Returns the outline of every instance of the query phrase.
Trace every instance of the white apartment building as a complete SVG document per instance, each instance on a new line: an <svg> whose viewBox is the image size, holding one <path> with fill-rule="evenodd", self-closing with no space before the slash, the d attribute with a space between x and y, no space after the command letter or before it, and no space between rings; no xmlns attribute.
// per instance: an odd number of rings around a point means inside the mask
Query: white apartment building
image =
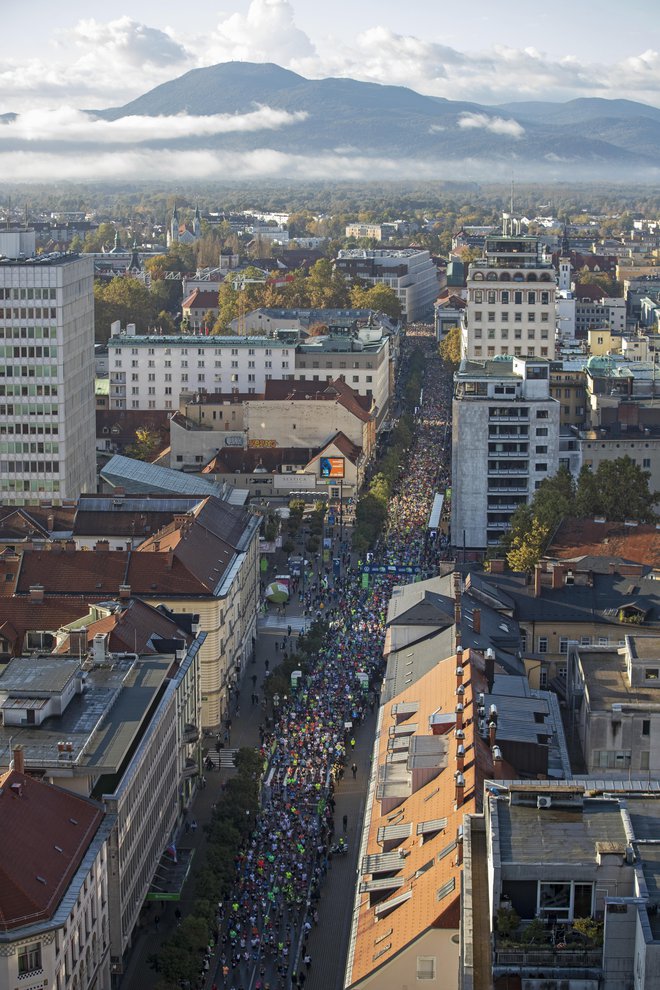
<svg viewBox="0 0 660 990"><path fill-rule="evenodd" d="M541 482L557 473L559 462L559 435L560 403L550 396L550 365L546 359L503 358L484 362L463 362L454 377L452 477L452 543L458 549L481 551L497 543L508 528L510 517L519 504L530 501Z"/></svg>
<svg viewBox="0 0 660 990"><path fill-rule="evenodd" d="M140 336L126 332L111 337L108 343L110 374L110 409L177 409L181 392L199 391L254 394L263 392L266 380L293 379L295 364L295 344L269 337L171 336Z"/></svg>
<svg viewBox="0 0 660 990"><path fill-rule="evenodd" d="M312 337L302 343L272 337L168 336L143 337L127 332L109 339L110 409L176 410L182 393L262 394L268 380L294 380L326 384L341 377L358 394L373 397L379 425L387 416L394 372L389 336L379 327L364 327L356 335Z"/></svg>
<svg viewBox="0 0 660 990"><path fill-rule="evenodd" d="M395 292L401 304L403 319L409 322L431 317L439 288L437 269L431 258L429 251L411 248L389 250L385 249L364 250L360 249L340 250L334 264L338 272L350 279L357 279L374 285L383 284L390 286Z"/></svg>
<svg viewBox="0 0 660 990"><path fill-rule="evenodd" d="M462 356L472 362L500 356L555 358L556 293L555 273L550 260L543 253L538 238L503 234L486 237L484 257L469 265L467 282L468 298L462 324Z"/></svg>
<svg viewBox="0 0 660 990"><path fill-rule="evenodd" d="M0 258L0 499L19 504L41 497L76 498L80 493L96 490L95 443L93 261L89 258L59 254L20 259Z"/></svg>

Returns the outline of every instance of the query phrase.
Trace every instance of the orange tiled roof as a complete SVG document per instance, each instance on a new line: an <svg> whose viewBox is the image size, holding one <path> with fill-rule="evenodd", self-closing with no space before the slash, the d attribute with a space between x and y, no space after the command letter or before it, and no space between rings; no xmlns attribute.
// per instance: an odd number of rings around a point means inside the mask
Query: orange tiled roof
<svg viewBox="0 0 660 990"><path fill-rule="evenodd" d="M494 774L490 750L478 734L474 699L486 688L482 657L467 650L462 655L464 694L457 695L457 656L444 660L382 708L378 739L378 779L368 822L367 857L361 862L346 984L352 987L384 965L429 928L455 929L459 926L462 846L458 838L464 814L480 810L484 779ZM465 750L462 774L465 783L461 807L456 805L457 748L461 743ZM448 717L445 734L433 735L429 720L435 714ZM455 705L463 703L463 739L455 738Z"/></svg>

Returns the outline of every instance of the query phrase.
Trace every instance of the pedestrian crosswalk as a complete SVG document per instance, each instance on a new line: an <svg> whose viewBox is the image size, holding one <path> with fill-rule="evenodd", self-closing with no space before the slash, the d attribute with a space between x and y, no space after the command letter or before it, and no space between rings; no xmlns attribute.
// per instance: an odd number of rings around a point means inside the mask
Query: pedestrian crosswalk
<svg viewBox="0 0 660 990"><path fill-rule="evenodd" d="M234 769L234 757L238 748L223 748L218 751L211 749L205 757L205 762L210 761L213 765L213 769Z"/></svg>
<svg viewBox="0 0 660 990"><path fill-rule="evenodd" d="M291 616L266 615L258 618L258 632L262 633L278 635L286 635L290 626L293 634L298 634L304 632L311 623L311 617Z"/></svg>

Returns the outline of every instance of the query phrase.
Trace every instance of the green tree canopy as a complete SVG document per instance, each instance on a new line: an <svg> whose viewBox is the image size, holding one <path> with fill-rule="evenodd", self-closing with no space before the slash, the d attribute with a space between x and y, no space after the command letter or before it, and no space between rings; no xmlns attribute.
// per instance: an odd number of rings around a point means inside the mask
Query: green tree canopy
<svg viewBox="0 0 660 990"><path fill-rule="evenodd" d="M460 327L456 325L449 328L447 332L440 343L439 348L440 355L443 361L456 369L460 363L461 357L461 331Z"/></svg>
<svg viewBox="0 0 660 990"><path fill-rule="evenodd" d="M127 277L117 277L108 283L94 283L95 311L95 333L97 342L107 342L110 335L110 326L113 321L120 320L123 328L129 323L134 323L138 333L146 333L156 322L161 308L158 300L140 280Z"/></svg>
<svg viewBox="0 0 660 990"><path fill-rule="evenodd" d="M350 302L353 307L371 309L384 314L394 319L400 319L402 312L401 304L393 288L381 283L371 286L353 285L350 290Z"/></svg>

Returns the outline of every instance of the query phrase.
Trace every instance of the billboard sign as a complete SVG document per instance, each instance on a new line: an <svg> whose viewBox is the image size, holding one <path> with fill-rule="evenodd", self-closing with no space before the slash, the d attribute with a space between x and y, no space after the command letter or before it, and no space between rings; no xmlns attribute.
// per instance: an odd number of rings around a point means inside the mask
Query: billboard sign
<svg viewBox="0 0 660 990"><path fill-rule="evenodd" d="M341 457L321 457L319 462L320 466L320 477L330 479L344 479L345 458Z"/></svg>

